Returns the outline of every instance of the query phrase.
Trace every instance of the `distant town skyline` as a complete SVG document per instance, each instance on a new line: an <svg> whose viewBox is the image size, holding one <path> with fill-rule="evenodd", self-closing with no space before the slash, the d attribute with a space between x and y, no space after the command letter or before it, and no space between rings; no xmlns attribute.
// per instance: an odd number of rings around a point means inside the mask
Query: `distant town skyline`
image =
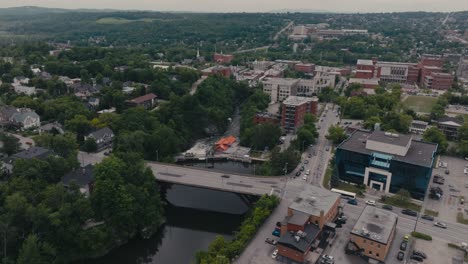
<svg viewBox="0 0 468 264"><path fill-rule="evenodd" d="M202 12L265 12L285 10L291 10L298 11L303 10L307 11L351 12L394 12L417 11L445 12L456 11L464 11L468 10L468 0L452 0L448 1L432 0L363 0L359 1L339 0L317 1L319 0L259 0L255 1L247 0L226 1L206 0L159 0L155 1L141 0L134 0L130 1L126 0L82 0L78 1L74 0L2 0L0 3L0 8L24 6L36 6L54 8L62 8L75 9L79 8L98 9L148 10L157 11L179 11Z"/></svg>

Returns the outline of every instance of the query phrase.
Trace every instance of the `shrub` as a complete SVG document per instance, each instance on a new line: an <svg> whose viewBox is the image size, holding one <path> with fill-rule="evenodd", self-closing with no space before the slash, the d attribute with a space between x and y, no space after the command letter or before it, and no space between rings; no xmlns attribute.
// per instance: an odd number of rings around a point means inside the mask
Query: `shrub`
<svg viewBox="0 0 468 264"><path fill-rule="evenodd" d="M411 235L416 238L426 240L428 241L432 241L432 236L422 233L418 232L412 232Z"/></svg>

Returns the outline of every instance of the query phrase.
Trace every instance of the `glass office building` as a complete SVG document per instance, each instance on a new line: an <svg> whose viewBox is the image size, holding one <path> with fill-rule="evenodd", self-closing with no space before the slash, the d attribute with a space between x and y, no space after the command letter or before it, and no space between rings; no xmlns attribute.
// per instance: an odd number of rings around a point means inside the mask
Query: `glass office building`
<svg viewBox="0 0 468 264"><path fill-rule="evenodd" d="M335 158L339 179L357 184L364 184L371 188L388 193L394 193L403 188L409 191L414 198L423 199L427 189L430 179L437 149L437 144L413 140L411 136L379 131L367 131L359 130L354 132L351 136L337 147Z"/></svg>

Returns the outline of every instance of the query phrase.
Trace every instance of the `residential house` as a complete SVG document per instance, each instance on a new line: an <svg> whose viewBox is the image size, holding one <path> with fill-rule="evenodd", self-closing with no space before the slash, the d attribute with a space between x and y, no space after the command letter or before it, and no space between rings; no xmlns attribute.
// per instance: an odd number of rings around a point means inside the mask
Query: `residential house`
<svg viewBox="0 0 468 264"><path fill-rule="evenodd" d="M98 151L99 151L112 146L112 141L115 136L112 130L108 127L105 127L90 133L86 136L85 135L85 140L89 138L91 138L95 140L98 147Z"/></svg>
<svg viewBox="0 0 468 264"><path fill-rule="evenodd" d="M156 103L156 99L157 97L154 93L150 93L143 96L142 96L129 100L126 101L128 106L142 106L146 109L150 109L154 107Z"/></svg>
<svg viewBox="0 0 468 264"><path fill-rule="evenodd" d="M62 125L61 124L57 122L52 122L54 123L49 123L44 125L39 128L39 132L41 133L46 132L44 133L59 134L64 134L65 132Z"/></svg>
<svg viewBox="0 0 468 264"><path fill-rule="evenodd" d="M52 151L48 149L40 147L30 147L29 149L16 153L11 156L4 159L3 158L2 164L2 168L3 172L10 174L12 173L15 160L19 159L23 159L27 160L36 159L44 160L45 159L51 155L53 155Z"/></svg>
<svg viewBox="0 0 468 264"><path fill-rule="evenodd" d="M32 110L28 108L16 108L9 106L2 106L0 109L0 123L3 125L8 125L17 126L21 128L26 129L32 128L40 126L40 117Z"/></svg>
<svg viewBox="0 0 468 264"><path fill-rule="evenodd" d="M458 129L464 124L463 120L458 119L458 118L445 116L441 118L436 121L437 127L437 128L441 130L449 140L453 140L458 138Z"/></svg>
<svg viewBox="0 0 468 264"><path fill-rule="evenodd" d="M71 171L61 178L61 182L64 187L69 188L72 184L76 184L79 188L80 192L88 196L92 192L94 183L94 176L93 174L94 166L90 164L84 167L81 167L72 171Z"/></svg>

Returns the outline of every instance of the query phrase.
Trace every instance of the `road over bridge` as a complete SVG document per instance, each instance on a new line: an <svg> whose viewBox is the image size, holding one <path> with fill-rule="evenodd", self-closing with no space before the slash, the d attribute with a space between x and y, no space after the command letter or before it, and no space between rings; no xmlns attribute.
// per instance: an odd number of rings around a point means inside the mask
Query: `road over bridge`
<svg viewBox="0 0 468 264"><path fill-rule="evenodd" d="M275 194L281 197L282 190L284 189L286 182L286 178L281 176L277 177L257 177L241 175L230 173L191 167L181 166L169 164L152 162L147 162L147 166L152 169L155 178L159 181L205 188L251 195Z"/></svg>

